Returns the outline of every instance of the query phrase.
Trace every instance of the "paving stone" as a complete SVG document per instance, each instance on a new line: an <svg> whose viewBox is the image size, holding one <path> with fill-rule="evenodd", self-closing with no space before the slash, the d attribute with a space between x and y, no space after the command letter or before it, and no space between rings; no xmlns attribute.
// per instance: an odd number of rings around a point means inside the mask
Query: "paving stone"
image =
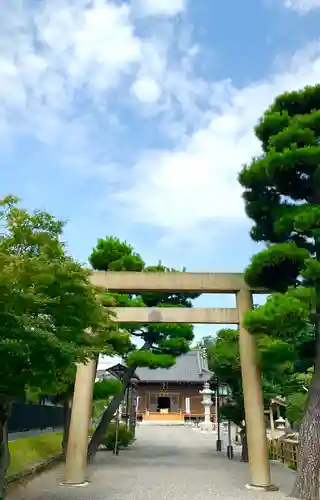
<svg viewBox="0 0 320 500"><path fill-rule="evenodd" d="M291 489L294 477L293 472L278 465L272 465L273 482L279 486L281 491L267 493L247 490L244 485L249 482L248 465L239 461L239 449L235 449L235 459L229 462L224 451L220 453L215 451L216 434L209 432L193 431L190 427L172 426L140 426L137 431L137 441L127 450L121 450L118 457L109 452L100 452L88 469L90 484L84 488L79 488L60 486L63 476L63 466L48 471L10 494L9 500L161 500L273 500L284 499Z"/></svg>

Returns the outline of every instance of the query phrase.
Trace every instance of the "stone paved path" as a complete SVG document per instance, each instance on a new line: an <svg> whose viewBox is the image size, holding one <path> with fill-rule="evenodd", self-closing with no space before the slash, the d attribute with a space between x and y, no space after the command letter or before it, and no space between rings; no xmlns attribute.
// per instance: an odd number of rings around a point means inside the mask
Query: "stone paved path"
<svg viewBox="0 0 320 500"><path fill-rule="evenodd" d="M237 457L231 462L225 457L225 453L218 454L215 450L215 435L185 427L171 426L140 426L137 432L137 442L129 449L121 452L118 457L109 452L100 452L89 469L91 483L85 488L60 487L63 469L59 468L47 472L10 494L9 500L153 500L261 500L282 500L290 491L294 476L293 472L276 465L272 467L273 482L281 487L281 492L271 493L249 491L244 487L248 480L248 465L240 462Z"/></svg>

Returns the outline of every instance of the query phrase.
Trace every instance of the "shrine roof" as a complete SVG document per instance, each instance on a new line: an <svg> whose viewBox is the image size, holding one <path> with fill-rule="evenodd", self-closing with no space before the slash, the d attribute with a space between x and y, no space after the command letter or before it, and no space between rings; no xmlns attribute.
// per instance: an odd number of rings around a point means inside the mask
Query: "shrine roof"
<svg viewBox="0 0 320 500"><path fill-rule="evenodd" d="M122 379L123 376L127 368L127 366L123 364L119 363L114 365L113 365L106 369L98 369L96 373L96 380L111 379L113 378ZM139 380L138 376L135 371L131 379L131 382L135 382Z"/></svg>
<svg viewBox="0 0 320 500"><path fill-rule="evenodd" d="M207 360L202 350L190 350L187 354L177 357L175 365L167 369L159 368L155 369L145 368L137 368L136 372L140 382L166 382L203 383L211 379L213 373L208 368Z"/></svg>

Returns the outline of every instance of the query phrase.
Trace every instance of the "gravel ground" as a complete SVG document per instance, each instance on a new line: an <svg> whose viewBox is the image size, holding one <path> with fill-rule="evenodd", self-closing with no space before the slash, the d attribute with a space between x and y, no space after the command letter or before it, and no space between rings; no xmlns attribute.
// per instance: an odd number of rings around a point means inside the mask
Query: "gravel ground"
<svg viewBox="0 0 320 500"><path fill-rule="evenodd" d="M63 475L63 468L59 467L43 474L9 495L9 500L123 500L228 500L257 500L264 499L273 500L284 499L291 489L294 477L293 472L278 465L272 465L273 482L280 487L281 492L259 492L246 490L245 485L248 481L248 465L240 462L237 456L232 462L227 459L224 452L219 454L215 450L215 435L183 426L141 426L137 429L137 441L130 449L121 451L118 457L109 452L100 452L88 471L90 483L86 488L79 488L60 486Z"/></svg>

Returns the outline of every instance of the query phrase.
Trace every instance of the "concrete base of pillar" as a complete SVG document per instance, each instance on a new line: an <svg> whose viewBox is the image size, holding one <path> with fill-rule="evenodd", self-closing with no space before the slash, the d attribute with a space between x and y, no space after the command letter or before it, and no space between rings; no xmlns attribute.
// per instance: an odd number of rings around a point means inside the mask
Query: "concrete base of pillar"
<svg viewBox="0 0 320 500"><path fill-rule="evenodd" d="M274 492L279 490L279 488L277 486L273 485L265 486L261 486L249 484L248 483L245 487L250 490L257 491Z"/></svg>
<svg viewBox="0 0 320 500"><path fill-rule="evenodd" d="M221 440L217 440L216 443L216 451L217 451L221 452L222 450L222 442Z"/></svg>
<svg viewBox="0 0 320 500"><path fill-rule="evenodd" d="M60 486L69 487L85 487L89 485L91 483L88 481L84 481L80 483L76 483L62 482L61 481Z"/></svg>
<svg viewBox="0 0 320 500"><path fill-rule="evenodd" d="M228 445L227 448L227 457L230 459L228 460L232 460L234 455L233 454L233 447L232 445Z"/></svg>

